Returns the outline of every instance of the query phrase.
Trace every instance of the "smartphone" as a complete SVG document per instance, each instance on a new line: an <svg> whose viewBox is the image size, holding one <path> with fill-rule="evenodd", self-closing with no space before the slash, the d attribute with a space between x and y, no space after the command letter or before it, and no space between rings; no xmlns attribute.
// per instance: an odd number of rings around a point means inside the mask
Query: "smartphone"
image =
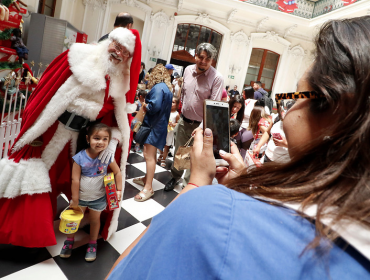
<svg viewBox="0 0 370 280"><path fill-rule="evenodd" d="M272 133L273 138L280 140L282 140L282 137L280 133Z"/></svg>
<svg viewBox="0 0 370 280"><path fill-rule="evenodd" d="M204 118L203 123L204 129L207 128L211 129L213 134L213 150L214 156L216 160L216 166L228 166L228 163L224 160L223 160L219 154L220 149L230 153L230 125L229 108L229 104L226 102L210 100L204 100Z"/></svg>

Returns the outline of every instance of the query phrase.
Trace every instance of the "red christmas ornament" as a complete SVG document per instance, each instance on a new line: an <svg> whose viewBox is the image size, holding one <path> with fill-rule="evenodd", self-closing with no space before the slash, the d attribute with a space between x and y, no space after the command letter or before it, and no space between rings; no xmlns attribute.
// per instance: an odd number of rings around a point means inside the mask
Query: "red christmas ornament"
<svg viewBox="0 0 370 280"><path fill-rule="evenodd" d="M280 0L276 2L278 5L279 10L286 13L293 13L295 9L299 8L298 7L294 0L287 1L285 0Z"/></svg>
<svg viewBox="0 0 370 280"><path fill-rule="evenodd" d="M348 5L352 4L358 0L342 0L344 6L348 6Z"/></svg>

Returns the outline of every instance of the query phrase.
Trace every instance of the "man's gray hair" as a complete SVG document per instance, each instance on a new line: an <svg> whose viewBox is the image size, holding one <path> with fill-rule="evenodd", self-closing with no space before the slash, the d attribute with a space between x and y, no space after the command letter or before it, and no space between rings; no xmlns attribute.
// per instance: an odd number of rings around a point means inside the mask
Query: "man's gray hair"
<svg viewBox="0 0 370 280"><path fill-rule="evenodd" d="M214 59L215 59L217 55L217 51L215 47L212 44L208 43L202 43L197 46L195 54L198 56L199 56L202 51L205 51L207 53L207 57Z"/></svg>

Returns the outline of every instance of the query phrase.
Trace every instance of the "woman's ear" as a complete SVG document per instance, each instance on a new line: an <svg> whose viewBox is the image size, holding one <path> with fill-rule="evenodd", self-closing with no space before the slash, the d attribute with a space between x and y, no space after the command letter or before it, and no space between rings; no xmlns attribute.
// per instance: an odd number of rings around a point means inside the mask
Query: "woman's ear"
<svg viewBox="0 0 370 280"><path fill-rule="evenodd" d="M89 141L89 137L90 136L86 135L86 140L88 144L90 144Z"/></svg>

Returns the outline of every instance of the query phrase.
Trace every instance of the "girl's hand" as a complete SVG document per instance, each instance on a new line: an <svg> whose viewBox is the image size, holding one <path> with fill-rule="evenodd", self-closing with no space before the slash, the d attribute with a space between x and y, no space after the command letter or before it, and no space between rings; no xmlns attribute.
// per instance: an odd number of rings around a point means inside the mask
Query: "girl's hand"
<svg viewBox="0 0 370 280"><path fill-rule="evenodd" d="M230 179L232 179L240 175L240 173L244 171L245 167L244 162L235 143L231 142L231 153L227 153L223 151L220 151L220 156L229 163L229 167L217 167L216 172L216 179L217 179L219 183L224 185L228 183Z"/></svg>
<svg viewBox="0 0 370 280"><path fill-rule="evenodd" d="M70 208L77 209L78 208L78 204L79 200L77 199L72 199L70 202Z"/></svg>
<svg viewBox="0 0 370 280"><path fill-rule="evenodd" d="M211 184L216 172L216 164L215 159L213 153L213 138L212 131L208 128L206 129L203 138L203 130L200 128L198 128L193 131L192 135L194 135L194 144L191 151L190 155L191 165L191 174L189 182L198 185L198 186L209 185Z"/></svg>
<svg viewBox="0 0 370 280"><path fill-rule="evenodd" d="M122 191L120 190L118 190L116 191L117 195L118 202L120 202L122 198Z"/></svg>
<svg viewBox="0 0 370 280"><path fill-rule="evenodd" d="M254 157L258 157L260 152L260 148L257 144L253 150L253 155Z"/></svg>
<svg viewBox="0 0 370 280"><path fill-rule="evenodd" d="M282 136L282 140L276 139L278 138L273 138L274 144L277 146L288 148L288 144L286 138Z"/></svg>

